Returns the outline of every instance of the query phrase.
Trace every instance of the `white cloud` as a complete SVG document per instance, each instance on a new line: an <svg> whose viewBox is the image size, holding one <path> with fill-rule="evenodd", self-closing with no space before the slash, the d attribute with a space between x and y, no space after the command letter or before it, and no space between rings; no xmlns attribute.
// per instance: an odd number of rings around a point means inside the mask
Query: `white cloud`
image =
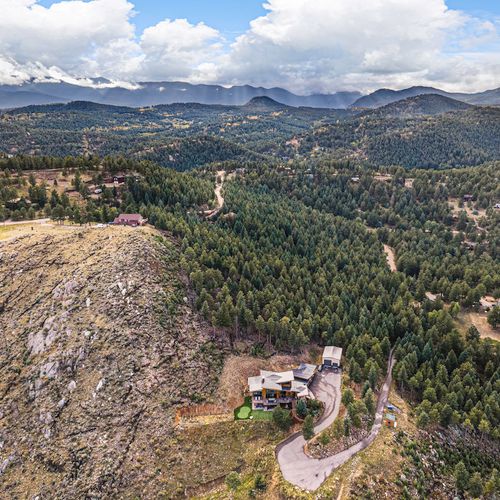
<svg viewBox="0 0 500 500"><path fill-rule="evenodd" d="M36 0L0 0L0 52L5 56L14 58L21 64L38 62L46 66L57 65L67 69L78 69L82 57L86 56L91 57L96 48L103 48L119 39L130 40L134 35L134 26L130 21L133 11L133 5L126 0L61 1L47 8L37 4Z"/></svg>
<svg viewBox="0 0 500 500"><path fill-rule="evenodd" d="M218 55L221 49L221 36L218 31L202 23L192 25L186 19L166 20L144 30L140 40L140 45L144 55L144 59L141 70L145 78L156 80L165 79L165 75L173 79L196 79L200 72L204 74L208 69L207 64Z"/></svg>
<svg viewBox="0 0 500 500"><path fill-rule="evenodd" d="M269 0L267 5L268 14L253 21L249 31L237 39L228 58L225 75L229 79L235 81L242 79L254 82L258 80L268 85L275 85L284 77L298 90L306 90L313 81L316 90L331 91L333 82L339 84L351 82L363 87L364 79L370 80L373 75L381 78L396 79L399 75L423 72L437 59L449 32L459 28L467 21L460 12L447 9L443 0L316 0Z"/></svg>
<svg viewBox="0 0 500 500"><path fill-rule="evenodd" d="M217 30L203 23L192 24L186 19L166 19L137 34L133 23L134 11L133 0L60 0L47 9L34 0L0 0L0 83L15 83L31 77L72 79L102 76L116 80L184 80L197 83L279 85L304 93L345 89L370 90L381 86L402 87L417 84L438 85L450 90L477 90L500 85L500 43L498 19L477 19L457 10L448 9L444 0L267 0L267 14L252 21L249 30L229 45Z"/></svg>

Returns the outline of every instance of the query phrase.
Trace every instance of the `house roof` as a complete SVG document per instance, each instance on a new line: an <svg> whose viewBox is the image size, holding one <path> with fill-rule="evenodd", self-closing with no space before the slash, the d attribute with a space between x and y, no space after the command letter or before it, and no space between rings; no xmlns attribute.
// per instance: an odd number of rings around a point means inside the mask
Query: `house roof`
<svg viewBox="0 0 500 500"><path fill-rule="evenodd" d="M143 217L139 214L120 214L118 217L118 219L123 219L135 221L139 221L143 219Z"/></svg>
<svg viewBox="0 0 500 500"><path fill-rule="evenodd" d="M392 421L396 421L396 417L395 415L391 413L388 413L385 415L385 419Z"/></svg>
<svg viewBox="0 0 500 500"><path fill-rule="evenodd" d="M323 358L327 358L340 362L342 354L342 348L334 346L325 346L323 354Z"/></svg>
<svg viewBox="0 0 500 500"><path fill-rule="evenodd" d="M249 391L254 392L261 390L262 388L262 377L260 376L255 376L253 377L249 377L248 380Z"/></svg>
<svg viewBox="0 0 500 500"><path fill-rule="evenodd" d="M300 381L295 381L293 371L276 372L261 370L259 376L249 377L248 380L248 384L250 392L262 391L262 389L275 390L283 390L281 384L287 383L291 383L291 388L286 390L297 392L300 396L303 391L304 393L304 387L307 391L307 385Z"/></svg>
<svg viewBox="0 0 500 500"><path fill-rule="evenodd" d="M295 379L292 383L290 391L293 392L297 393L298 398L299 397L304 397L309 395L309 390L306 384L296 380Z"/></svg>
<svg viewBox="0 0 500 500"><path fill-rule="evenodd" d="M293 372L295 378L299 378L305 380L310 380L314 374L316 370L317 366L315 365L305 363L301 363L298 368L294 369Z"/></svg>

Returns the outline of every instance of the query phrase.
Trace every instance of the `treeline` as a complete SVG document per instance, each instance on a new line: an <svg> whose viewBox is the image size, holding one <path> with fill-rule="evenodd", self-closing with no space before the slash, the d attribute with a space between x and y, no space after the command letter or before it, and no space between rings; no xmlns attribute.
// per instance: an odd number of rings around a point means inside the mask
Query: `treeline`
<svg viewBox="0 0 500 500"><path fill-rule="evenodd" d="M463 166L477 165L500 158L498 139L500 132L500 111L496 108L473 108L466 111L447 113L435 116L426 116L399 118L388 116L380 116L376 113L347 120L326 127L322 126L302 136L299 151L306 156L317 151L332 154L337 158L355 155L377 165L399 165L411 168L425 168L436 169Z"/></svg>

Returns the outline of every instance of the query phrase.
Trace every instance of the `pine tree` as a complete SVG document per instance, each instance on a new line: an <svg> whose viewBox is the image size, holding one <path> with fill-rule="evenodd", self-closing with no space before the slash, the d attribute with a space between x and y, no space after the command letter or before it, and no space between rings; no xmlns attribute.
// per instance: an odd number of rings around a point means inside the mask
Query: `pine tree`
<svg viewBox="0 0 500 500"><path fill-rule="evenodd" d="M307 415L304 420L302 432L303 432L304 439L308 440L312 438L314 435L314 423L312 415Z"/></svg>
<svg viewBox="0 0 500 500"><path fill-rule="evenodd" d="M464 492L468 486L469 480L469 474L464 464L461 460L455 467L454 472L455 483L456 487L459 492Z"/></svg>
<svg viewBox="0 0 500 500"><path fill-rule="evenodd" d="M480 498L483 492L482 480L481 476L479 472L475 472L472 476L469 481L467 491L468 489L469 494L474 498Z"/></svg>

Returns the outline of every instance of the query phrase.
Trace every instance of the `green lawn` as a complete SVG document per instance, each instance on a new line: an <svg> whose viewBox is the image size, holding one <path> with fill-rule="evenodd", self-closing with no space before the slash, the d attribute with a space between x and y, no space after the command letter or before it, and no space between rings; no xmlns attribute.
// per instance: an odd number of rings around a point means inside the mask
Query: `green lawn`
<svg viewBox="0 0 500 500"><path fill-rule="evenodd" d="M250 415L252 412L251 408L245 405L239 407L236 412L235 417L240 420L248 419Z"/></svg>
<svg viewBox="0 0 500 500"><path fill-rule="evenodd" d="M234 416L235 420L245 420L249 419L258 420L272 420L272 411L252 410L251 405L251 397L246 397L243 405L239 407L234 410Z"/></svg>
<svg viewBox="0 0 500 500"><path fill-rule="evenodd" d="M254 410L252 411L251 412L251 416L256 420L272 420L273 411Z"/></svg>

